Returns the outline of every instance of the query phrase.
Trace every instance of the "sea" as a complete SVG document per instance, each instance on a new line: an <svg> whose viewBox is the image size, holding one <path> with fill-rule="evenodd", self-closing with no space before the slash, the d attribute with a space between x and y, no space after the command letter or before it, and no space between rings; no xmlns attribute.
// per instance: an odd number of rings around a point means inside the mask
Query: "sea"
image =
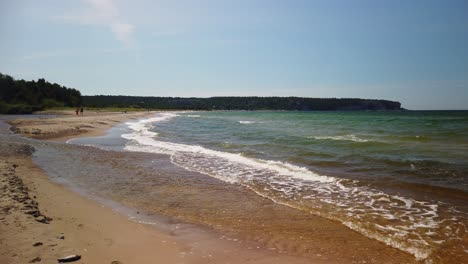
<svg viewBox="0 0 468 264"><path fill-rule="evenodd" d="M302 112L292 111L198 111L194 112L159 112L150 117L138 120L132 120L113 129L107 137L70 140L68 144L89 145L103 149L138 153L150 161L154 155L167 158L172 166L185 173L181 180L202 175L212 179L227 188L242 188L252 195L258 196L285 207L334 221L362 235L412 255L417 260L428 263L462 263L468 261L468 111L462 111ZM146 186L136 190L128 190L126 186L112 187L108 180L102 185L113 190L108 193L117 193L121 190L126 190L122 196L148 197L155 194L161 197L170 192L159 183L148 186L152 176L142 176L136 171L131 186ZM184 212L179 202L171 202L171 206L157 212L183 218ZM131 207L145 204L146 198L132 200ZM205 222L210 222L210 218L196 214ZM43 163L52 164L42 154ZM225 210L229 210L229 203L224 203ZM93 178L86 184L93 185Z"/></svg>

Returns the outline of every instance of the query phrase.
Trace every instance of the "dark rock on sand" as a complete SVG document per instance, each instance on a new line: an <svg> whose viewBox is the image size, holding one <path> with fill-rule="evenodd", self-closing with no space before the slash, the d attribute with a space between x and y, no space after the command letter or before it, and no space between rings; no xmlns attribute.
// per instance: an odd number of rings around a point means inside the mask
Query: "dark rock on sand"
<svg viewBox="0 0 468 264"><path fill-rule="evenodd" d="M37 257L29 261L29 263L33 263L40 262L42 259L39 257Z"/></svg>
<svg viewBox="0 0 468 264"><path fill-rule="evenodd" d="M46 217L42 215L39 216L34 219L38 222L46 224L49 224L49 222L47 218L48 217Z"/></svg>
<svg viewBox="0 0 468 264"><path fill-rule="evenodd" d="M27 210L26 212L25 210L25 214L33 215L35 217L39 217L40 215L40 214L39 210L35 209L32 209L28 210L29 208L23 208L26 209Z"/></svg>

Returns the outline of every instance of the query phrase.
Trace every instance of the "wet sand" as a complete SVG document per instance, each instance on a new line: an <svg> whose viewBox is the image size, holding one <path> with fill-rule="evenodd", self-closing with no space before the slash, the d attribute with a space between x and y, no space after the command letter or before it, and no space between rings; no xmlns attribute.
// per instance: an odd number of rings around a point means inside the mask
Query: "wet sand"
<svg viewBox="0 0 468 264"><path fill-rule="evenodd" d="M133 177L146 177L153 180L152 185L148 185L143 181L134 181L133 191L153 193L150 200L146 197L129 194L130 190L126 189L121 193L109 191L105 196L127 206L137 208L151 215L156 214L174 219L167 230L162 227L141 224L130 221L128 217L51 181L43 171L31 162L31 156L4 154L1 160L8 163L2 173L14 164L19 165L14 171L31 191L30 197L36 196L42 214L54 219L48 224L38 223L32 216L21 213L20 208L16 213L2 215L2 221L10 228L2 228L0 263L24 263L36 257L52 260L64 254L79 254L89 263L109 263L116 260L126 263L147 263L156 260L165 263L264 263L416 263L412 256L365 237L337 223L274 203L238 185L226 185L214 179L201 175L186 176L191 173L166 168L162 157L149 167L145 160L156 158L146 154L105 151L90 148L84 151L93 154L80 156L81 161L89 165L98 156L103 167L107 166L123 175L132 175L118 184L128 185ZM115 116L102 117L90 118L86 121L70 121L71 117L40 120L13 121L16 131L35 138L46 138L50 140L65 140L75 136L101 135L112 125L126 119ZM184 226L178 223L196 224L181 231L169 228ZM88 126L85 132L76 133L75 126ZM66 238L62 240L55 238L64 232ZM37 239L43 246L32 247ZM99 127L96 122L107 122Z"/></svg>
<svg viewBox="0 0 468 264"><path fill-rule="evenodd" d="M167 263L175 263L180 261L180 248L171 238L166 235L156 232L149 227L128 221L125 217L114 212L108 208L104 208L92 201L69 191L56 184L50 182L45 174L26 157L15 157L1 159L0 169L2 173L6 173L23 180L24 184L29 189L28 194L30 201L37 201L42 214L49 218L48 223L37 222L34 216L29 214L23 209L24 205L7 198L14 197L15 193L14 186L7 186L11 194L2 198L2 214L0 263L25 263L32 262L55 263L58 258L75 254L81 255L83 260L78 263L110 263L115 260L124 263L149 263L157 259L163 260ZM7 213L4 208L10 208Z"/></svg>

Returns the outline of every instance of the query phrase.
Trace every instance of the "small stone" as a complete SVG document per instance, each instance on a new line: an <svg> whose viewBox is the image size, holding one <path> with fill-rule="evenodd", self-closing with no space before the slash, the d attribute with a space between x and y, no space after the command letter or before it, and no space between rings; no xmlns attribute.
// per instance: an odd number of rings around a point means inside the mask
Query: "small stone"
<svg viewBox="0 0 468 264"><path fill-rule="evenodd" d="M111 264L124 264L120 261L112 261Z"/></svg>
<svg viewBox="0 0 468 264"><path fill-rule="evenodd" d="M39 257L37 257L29 261L29 263L33 263L40 262L42 259Z"/></svg>
<svg viewBox="0 0 468 264"><path fill-rule="evenodd" d="M47 218L46 217L41 215L41 216L36 217L35 220L38 222L47 224L49 223Z"/></svg>
<svg viewBox="0 0 468 264"><path fill-rule="evenodd" d="M41 242L37 242L33 244L33 247L41 246L44 244Z"/></svg>
<svg viewBox="0 0 468 264"><path fill-rule="evenodd" d="M26 214L33 215L39 217L40 217L40 213L39 210L35 209L31 209L33 210L29 210L24 213Z"/></svg>
<svg viewBox="0 0 468 264"><path fill-rule="evenodd" d="M58 239L63 239L61 240L65 239L65 237L63 233L61 233L58 237Z"/></svg>

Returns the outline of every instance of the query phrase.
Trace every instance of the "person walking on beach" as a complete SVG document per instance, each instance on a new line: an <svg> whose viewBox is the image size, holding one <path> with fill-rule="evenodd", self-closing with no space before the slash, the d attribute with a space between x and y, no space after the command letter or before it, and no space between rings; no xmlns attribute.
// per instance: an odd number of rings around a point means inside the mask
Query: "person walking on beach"
<svg viewBox="0 0 468 264"><path fill-rule="evenodd" d="M79 110L81 109L77 108L75 111L76 115L79 116Z"/></svg>
<svg viewBox="0 0 468 264"><path fill-rule="evenodd" d="M82 108L81 106L80 111L81 116L83 116L83 106Z"/></svg>

